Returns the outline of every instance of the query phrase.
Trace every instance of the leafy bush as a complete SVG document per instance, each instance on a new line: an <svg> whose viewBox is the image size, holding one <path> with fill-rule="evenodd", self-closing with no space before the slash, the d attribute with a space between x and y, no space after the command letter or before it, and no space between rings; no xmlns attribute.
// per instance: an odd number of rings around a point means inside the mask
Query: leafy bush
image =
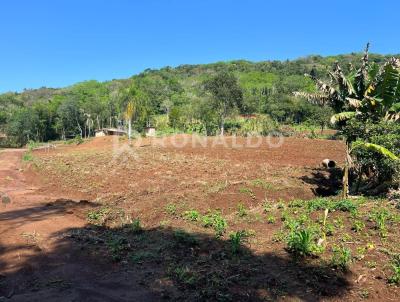
<svg viewBox="0 0 400 302"><path fill-rule="evenodd" d="M380 153L364 148L352 148L352 155L356 160L357 165L354 173L357 174L358 178L366 184L360 190L366 190L377 186L386 182L395 184L400 176L400 161L395 161ZM371 121L363 121L356 119L351 119L342 132L352 141L361 141L378 145L384 147L396 155L400 155L400 124L386 121L377 122Z"/></svg>

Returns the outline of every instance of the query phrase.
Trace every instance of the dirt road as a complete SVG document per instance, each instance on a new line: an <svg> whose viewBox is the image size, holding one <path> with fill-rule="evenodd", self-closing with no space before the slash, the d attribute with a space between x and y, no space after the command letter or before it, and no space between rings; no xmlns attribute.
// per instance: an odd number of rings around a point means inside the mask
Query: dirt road
<svg viewBox="0 0 400 302"><path fill-rule="evenodd" d="M77 202L69 200L67 196L59 196L47 195L40 192L40 188L30 185L29 176L24 173L23 165L21 160L24 150L9 149L0 152L0 191L3 198L0 207L0 301L153 301L158 300L156 295L148 290L138 285L140 274L134 274L127 272L122 272L110 266L100 265L101 260L94 261L65 240L65 231L72 229L78 229L84 226L86 222L80 212L91 204L87 202Z"/></svg>

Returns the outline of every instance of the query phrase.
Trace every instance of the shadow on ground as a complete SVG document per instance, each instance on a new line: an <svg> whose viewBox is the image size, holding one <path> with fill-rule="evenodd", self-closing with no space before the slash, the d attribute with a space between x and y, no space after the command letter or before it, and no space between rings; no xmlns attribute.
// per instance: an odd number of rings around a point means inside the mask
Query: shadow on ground
<svg viewBox="0 0 400 302"><path fill-rule="evenodd" d="M139 230L134 224L114 228L89 224L85 227L68 229L54 235L57 240L51 251L42 251L29 258L15 271L0 275L0 296L9 297L11 301L158 301L162 300L179 301L270 301L285 297L307 301L318 301L330 298L340 299L350 288L345 276L326 266L316 264L314 260L295 261L284 252L279 255L270 253L256 254L250 249L243 247L237 256L232 253L230 242L204 233L188 233L182 230L166 227ZM40 214L34 209L27 209L23 211L3 213L1 217L11 223L15 220L34 219L39 215L51 215L51 210ZM19 248L0 246L0 252L4 252L7 248ZM0 265L0 273L7 264L3 261ZM68 203L58 209L68 211Z"/></svg>
<svg viewBox="0 0 400 302"><path fill-rule="evenodd" d="M328 169L311 169L310 174L299 178L304 182L310 184L317 187L312 189L314 195L324 197L330 196L337 195L342 188L342 170L339 168L332 168Z"/></svg>

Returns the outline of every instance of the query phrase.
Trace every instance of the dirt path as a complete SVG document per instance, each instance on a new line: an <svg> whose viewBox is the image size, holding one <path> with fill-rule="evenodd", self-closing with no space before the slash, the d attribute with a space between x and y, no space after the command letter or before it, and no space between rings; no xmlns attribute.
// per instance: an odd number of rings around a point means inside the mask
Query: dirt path
<svg viewBox="0 0 400 302"><path fill-rule="evenodd" d="M11 301L158 301L154 293L138 285L140 274L119 271L119 269L98 263L70 243L64 236L67 230L83 228L87 222L82 215L82 210L91 204L86 202L75 202L64 196L46 195L38 188L31 185L23 169L22 158L24 150L10 149L0 151L0 190L2 197L2 201L0 205L0 300Z"/></svg>

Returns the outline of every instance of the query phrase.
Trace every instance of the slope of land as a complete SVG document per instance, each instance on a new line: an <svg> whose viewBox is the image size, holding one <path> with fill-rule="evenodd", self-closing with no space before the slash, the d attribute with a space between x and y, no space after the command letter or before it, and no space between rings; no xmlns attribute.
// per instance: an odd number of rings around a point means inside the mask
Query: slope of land
<svg viewBox="0 0 400 302"><path fill-rule="evenodd" d="M400 220L398 210L386 201L355 200L346 202L317 198L316 195L332 195L332 184L338 183L337 170L326 171L319 166L322 159L331 158L341 164L345 146L339 141L288 138L278 147L278 138L264 139L260 146L253 140L228 138L224 143L217 138L209 138L205 141L191 136L182 135L173 137L135 140L130 144L124 139L106 137L91 140L79 145L59 145L56 149L33 151L33 160L21 162L23 151L13 150L0 152L0 191L9 195L11 202L0 206L0 296L10 297L12 301L156 301L168 299L174 301L266 301L270 300L351 301L365 299L395 301L400 289L388 284L391 254L400 252L397 232ZM294 223L312 228L320 237L324 208L330 208L327 221L329 228L325 251L313 256L296 258L287 249L287 235ZM352 260L347 271L332 265L332 247L344 245L351 250ZM373 213L388 210L385 235L376 227ZM245 230L239 250L235 251L230 234ZM360 227L353 231L356 221Z"/></svg>

